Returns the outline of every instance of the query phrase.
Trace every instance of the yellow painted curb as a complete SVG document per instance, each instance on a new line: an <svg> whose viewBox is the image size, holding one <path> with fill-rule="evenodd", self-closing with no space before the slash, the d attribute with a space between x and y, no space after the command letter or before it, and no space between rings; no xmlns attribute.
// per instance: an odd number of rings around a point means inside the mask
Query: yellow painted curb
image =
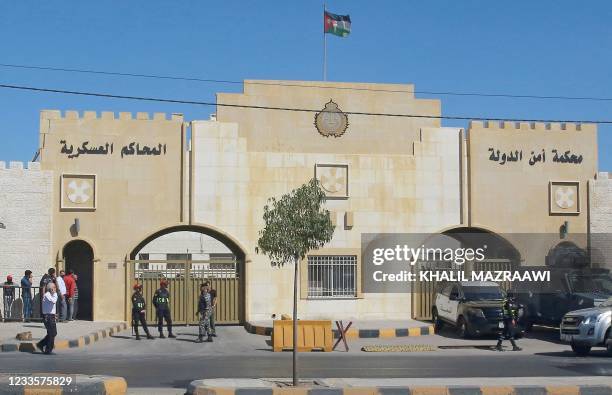
<svg viewBox="0 0 612 395"><path fill-rule="evenodd" d="M127 383L125 379L121 377L115 377L115 378L104 380L104 387L107 395L122 395L126 394L127 390Z"/></svg>
<svg viewBox="0 0 612 395"><path fill-rule="evenodd" d="M510 395L515 393L514 391L514 387L510 386L506 387L482 387L480 388L482 395Z"/></svg>

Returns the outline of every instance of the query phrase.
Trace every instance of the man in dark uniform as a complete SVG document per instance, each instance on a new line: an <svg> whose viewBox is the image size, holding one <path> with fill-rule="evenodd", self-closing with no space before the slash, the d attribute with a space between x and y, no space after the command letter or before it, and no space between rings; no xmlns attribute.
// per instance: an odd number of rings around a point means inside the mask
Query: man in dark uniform
<svg viewBox="0 0 612 395"><path fill-rule="evenodd" d="M147 326L145 312L146 314L146 303L144 298L142 295L142 285L138 284L133 286L134 292L131 299L132 301L132 321L136 336L136 340L140 340L138 328L138 323L140 322L146 334L147 339L154 339L150 334Z"/></svg>
<svg viewBox="0 0 612 395"><path fill-rule="evenodd" d="M496 347L496 351L503 351L502 344L504 339L509 340L513 347L512 351L521 351L522 349L516 345L515 339L518 322L518 308L510 292L504 300L502 307L502 313L504 326L500 333Z"/></svg>
<svg viewBox="0 0 612 395"><path fill-rule="evenodd" d="M167 288L168 284L165 279L160 281L160 287L155 293L153 297L153 305L155 306L156 310L158 324L159 338L165 338L163 331L163 320L167 321L166 322L169 335L168 336L169 338L173 338L177 337L172 333L172 325L170 309L169 304L169 299L170 295Z"/></svg>

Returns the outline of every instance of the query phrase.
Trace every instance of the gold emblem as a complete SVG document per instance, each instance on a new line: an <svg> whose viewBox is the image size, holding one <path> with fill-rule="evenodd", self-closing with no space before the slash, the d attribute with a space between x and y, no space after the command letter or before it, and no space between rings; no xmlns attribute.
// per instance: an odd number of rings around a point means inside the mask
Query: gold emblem
<svg viewBox="0 0 612 395"><path fill-rule="evenodd" d="M337 104L330 100L320 112L316 113L314 124L320 134L326 137L332 136L335 137L339 137L344 134L348 126L348 116L340 110Z"/></svg>

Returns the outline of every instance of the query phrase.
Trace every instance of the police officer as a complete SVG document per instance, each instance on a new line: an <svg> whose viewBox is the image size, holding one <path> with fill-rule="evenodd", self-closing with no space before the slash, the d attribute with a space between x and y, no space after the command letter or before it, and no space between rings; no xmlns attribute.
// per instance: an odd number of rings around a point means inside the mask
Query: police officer
<svg viewBox="0 0 612 395"><path fill-rule="evenodd" d="M153 305L155 306L156 310L158 324L159 338L165 338L163 331L163 320L167 321L166 322L169 335L168 336L169 338L173 338L177 337L172 333L172 323L170 310L169 303L169 299L170 295L167 287L168 283L165 279L160 281L160 288L154 293L153 300Z"/></svg>
<svg viewBox="0 0 612 395"><path fill-rule="evenodd" d="M140 340L138 328L138 323L140 322L146 334L147 339L153 339L149 332L146 321L146 303L144 298L142 295L142 285L136 283L133 288L134 292L131 299L132 301L132 321L136 336L136 340Z"/></svg>
<svg viewBox="0 0 612 395"><path fill-rule="evenodd" d="M513 351L518 351L523 350L515 343L515 336L518 324L518 308L510 292L504 300L502 307L502 312L504 327L500 332L496 348L497 351L503 351L502 345L503 339L509 340L513 347Z"/></svg>

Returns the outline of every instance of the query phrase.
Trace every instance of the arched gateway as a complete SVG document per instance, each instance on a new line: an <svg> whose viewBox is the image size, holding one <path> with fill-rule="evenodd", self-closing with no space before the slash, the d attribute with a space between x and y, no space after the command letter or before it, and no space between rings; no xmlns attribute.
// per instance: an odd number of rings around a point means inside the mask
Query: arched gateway
<svg viewBox="0 0 612 395"><path fill-rule="evenodd" d="M126 313L131 309L129 296L135 283L143 286L143 294L147 302L147 318L151 323L156 320L154 308L151 302L154 293L163 278L169 283L171 309L174 323L181 324L195 324L199 321L196 314L200 285L205 281L209 281L212 287L217 293L218 301L215 320L220 324L238 324L244 322L245 252L233 239L222 232L208 227L193 225L178 225L157 231L143 239L129 254L129 259L126 263Z"/></svg>

